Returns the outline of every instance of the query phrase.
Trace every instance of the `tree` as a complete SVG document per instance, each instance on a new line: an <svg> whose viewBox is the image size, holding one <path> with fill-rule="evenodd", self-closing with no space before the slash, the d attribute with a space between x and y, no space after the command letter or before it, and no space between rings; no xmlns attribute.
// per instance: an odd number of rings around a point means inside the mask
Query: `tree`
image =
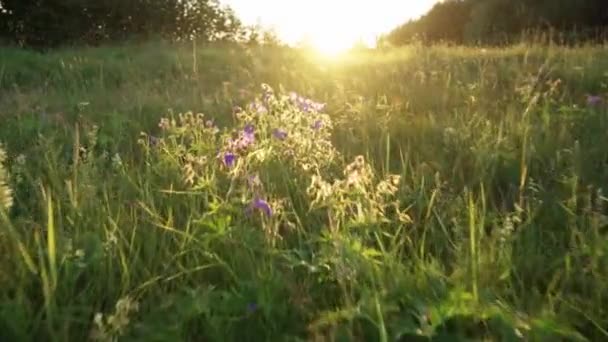
<svg viewBox="0 0 608 342"><path fill-rule="evenodd" d="M151 36L158 36L173 40L179 40L197 38L203 40L230 39L241 26L231 9L220 6L218 0L33 0L0 0L3 9L0 13L0 38L23 46L36 47L51 47L68 44L97 44L110 41L119 41L135 38L147 38Z"/></svg>
<svg viewBox="0 0 608 342"><path fill-rule="evenodd" d="M399 27L389 34L387 38L390 43L397 45L401 45L414 40L432 41L446 41L460 43L464 37L464 29L466 24L469 20L471 9L471 1L451 0L435 4L429 12L417 20L410 21Z"/></svg>
<svg viewBox="0 0 608 342"><path fill-rule="evenodd" d="M400 45L405 44L414 39L421 39L428 42L446 41L457 43L507 43L520 37L522 33L531 30L553 30L564 33L577 32L575 37L579 40L590 38L599 32L608 30L608 1L604 0L448 0L438 3L425 15L417 20L410 21L392 31L383 39L394 45Z"/></svg>

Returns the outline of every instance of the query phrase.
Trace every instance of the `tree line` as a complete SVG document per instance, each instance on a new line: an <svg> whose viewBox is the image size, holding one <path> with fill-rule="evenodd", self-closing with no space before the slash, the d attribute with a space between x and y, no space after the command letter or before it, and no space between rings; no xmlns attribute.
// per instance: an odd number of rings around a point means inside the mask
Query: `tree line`
<svg viewBox="0 0 608 342"><path fill-rule="evenodd" d="M239 35L246 35L242 25L230 8L221 6L217 0L43 0L0 0L0 42L35 48L46 48L67 45L91 45L135 39L162 38L172 40L196 39L205 40L237 39Z"/></svg>
<svg viewBox="0 0 608 342"><path fill-rule="evenodd" d="M402 45L416 41L431 42L446 42L460 44L474 43L479 44L495 44L510 43L523 37L521 36L535 32L552 32L561 40L566 43L598 38L608 30L608 0L446 0L436 4L427 14L417 19L404 23L385 36L382 40L394 45Z"/></svg>

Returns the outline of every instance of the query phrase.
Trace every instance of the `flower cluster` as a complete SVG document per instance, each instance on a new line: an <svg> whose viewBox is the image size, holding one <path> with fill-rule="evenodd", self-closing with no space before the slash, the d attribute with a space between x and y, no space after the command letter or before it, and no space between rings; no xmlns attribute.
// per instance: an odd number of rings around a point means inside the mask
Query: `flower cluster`
<svg viewBox="0 0 608 342"><path fill-rule="evenodd" d="M251 124L247 124L241 131L237 133L237 137L228 139L226 146L224 147L224 151L220 154L221 160L226 167L230 169L234 167L236 163L238 155L247 152L247 149L251 147L255 144L255 127Z"/></svg>
<svg viewBox="0 0 608 342"><path fill-rule="evenodd" d="M263 84L263 93L261 98L246 106L247 110L237 109L236 115L240 129L232 133L233 137L225 141L220 158L229 169L235 167L236 161L243 158L247 155L265 156L266 160L277 159L284 163L299 165L301 169L316 169L321 167L333 158L336 154L330 141L331 121L328 115L321 113L324 106L316 102L293 93L287 96L277 96L269 86ZM266 153L259 153L262 149Z"/></svg>
<svg viewBox="0 0 608 342"><path fill-rule="evenodd" d="M247 107L250 112L256 113L261 115L263 114L267 114L268 112L268 110L266 106L262 103L256 101L252 103Z"/></svg>
<svg viewBox="0 0 608 342"><path fill-rule="evenodd" d="M235 126L221 131L201 114L180 114L177 119L163 118L159 125L164 135L155 139L156 151L174 163L178 162L187 185L195 189L212 191L213 198L230 207L236 202L241 204L244 217L262 223L265 232L274 239L286 227L292 226L284 211L287 188L281 184L264 182L276 180L278 176L291 178L294 183L304 187L313 178L307 190L312 210L327 209L330 228L335 229L345 225L384 222L391 220L410 221L410 217L399 209L399 203L395 199L401 178L391 174L381 181L377 179L371 167L361 155L344 167L343 178L327 182L322 176L332 174L342 159L331 142L332 120L323 112L325 105L303 97L295 93L276 94L270 86L262 85L262 94L248 105L234 108Z"/></svg>
<svg viewBox="0 0 608 342"><path fill-rule="evenodd" d="M294 92L289 93L289 99L293 105L297 106L302 112L309 113L318 113L324 110L326 105L323 103L317 103L310 99L305 98L301 96Z"/></svg>
<svg viewBox="0 0 608 342"><path fill-rule="evenodd" d="M592 107L596 107L601 105L602 103L603 105L604 100L601 96L595 95L588 95L586 101L588 106Z"/></svg>
<svg viewBox="0 0 608 342"><path fill-rule="evenodd" d="M210 183L230 184L224 199L228 202L235 198L245 199L243 212L249 217L259 214L268 219L278 220L281 206L280 196L268 196L258 175L264 175L265 179L272 178L272 171L279 165L298 176L304 172L312 175L331 166L338 155L331 142L332 123L329 116L323 113L324 105L293 93L287 94L276 94L272 88L263 84L261 95L249 104L232 109L236 119L234 128L220 132L218 128L202 114L185 113L171 118L162 118L159 124L162 134L158 139L147 135L140 141L147 146L163 146L154 150L165 155L165 159L179 163L186 184L196 189L202 189ZM221 178L228 180L222 183Z"/></svg>
<svg viewBox="0 0 608 342"><path fill-rule="evenodd" d="M230 168L238 168L233 173L245 177L256 169L259 173L268 163L276 162L287 167L294 167L300 171L313 171L325 168L332 163L337 154L330 140L332 125L329 116L323 113L324 105L293 93L287 95L275 94L274 90L267 85L262 85L263 92L261 97L253 102L243 110L237 111L238 130L232 134L237 137L227 140L222 149L221 159L224 165ZM243 164L237 166L237 160L242 160Z"/></svg>

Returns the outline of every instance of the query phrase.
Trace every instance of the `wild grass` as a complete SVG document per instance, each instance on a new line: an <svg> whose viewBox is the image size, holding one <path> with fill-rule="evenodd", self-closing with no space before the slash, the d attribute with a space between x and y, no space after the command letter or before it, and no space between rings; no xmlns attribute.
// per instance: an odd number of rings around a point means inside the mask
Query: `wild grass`
<svg viewBox="0 0 608 342"><path fill-rule="evenodd" d="M595 341L608 339L608 201L603 192L608 183L608 52L604 45L572 48L521 45L502 49L482 49L414 46L395 50L356 53L339 60L329 60L284 49L223 46L192 47L152 43L145 45L63 50L42 55L14 49L0 49L0 140L6 153L0 178L1 211L0 250L0 341L173 340L468 340ZM328 105L319 113L305 111L289 91ZM229 144L232 137L251 138L248 125L254 125L254 137L241 150ZM271 105L261 84L269 84L274 90ZM268 109L264 114L248 104L254 102ZM603 96L601 101L588 101L588 95Z"/></svg>

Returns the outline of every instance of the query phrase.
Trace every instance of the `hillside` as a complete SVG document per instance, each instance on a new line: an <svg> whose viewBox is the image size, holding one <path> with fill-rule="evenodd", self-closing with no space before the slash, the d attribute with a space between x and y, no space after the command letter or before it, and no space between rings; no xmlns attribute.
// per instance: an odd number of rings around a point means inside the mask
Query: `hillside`
<svg viewBox="0 0 608 342"><path fill-rule="evenodd" d="M0 252L0 341L97 339L154 340L416 340L467 338L481 340L602 340L608 337L608 200L602 192L608 181L608 51L605 46L571 48L520 45L502 49L485 49L411 46L397 49L354 53L341 60L325 59L287 49L213 45L198 47L151 43L139 45L59 50L45 54L0 48L0 140L6 153L4 172L0 172L1 207Z"/></svg>

